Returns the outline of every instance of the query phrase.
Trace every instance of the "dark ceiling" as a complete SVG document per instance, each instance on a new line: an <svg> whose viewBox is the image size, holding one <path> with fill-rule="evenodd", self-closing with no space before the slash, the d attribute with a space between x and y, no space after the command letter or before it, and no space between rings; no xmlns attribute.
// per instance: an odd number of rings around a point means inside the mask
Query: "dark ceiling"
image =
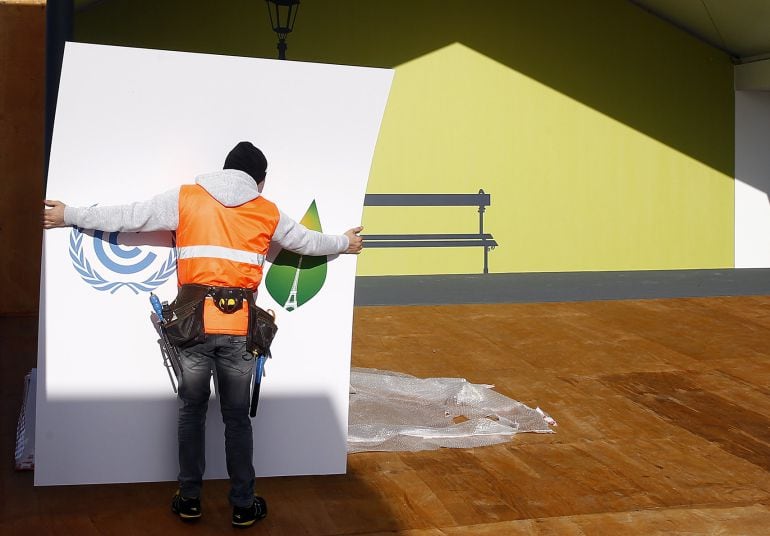
<svg viewBox="0 0 770 536"><path fill-rule="evenodd" d="M635 4L730 55L736 63L746 63L770 58L770 0L629 0Z"/></svg>

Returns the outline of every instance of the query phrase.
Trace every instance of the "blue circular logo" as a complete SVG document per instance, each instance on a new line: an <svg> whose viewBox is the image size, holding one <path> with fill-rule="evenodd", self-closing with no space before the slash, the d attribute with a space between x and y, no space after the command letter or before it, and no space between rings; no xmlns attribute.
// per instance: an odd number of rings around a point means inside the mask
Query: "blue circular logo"
<svg viewBox="0 0 770 536"><path fill-rule="evenodd" d="M74 267L82 279L96 290L114 293L121 288L128 288L136 294L140 292L150 292L164 283L175 273L177 256L173 241L168 256L156 270L158 256L152 252L143 252L141 247L122 245L118 243L119 232L108 233L106 239L103 231L95 231L92 238L92 250L96 258L89 260L84 247L84 232L75 226L70 234L69 253ZM109 275L109 279L101 274Z"/></svg>

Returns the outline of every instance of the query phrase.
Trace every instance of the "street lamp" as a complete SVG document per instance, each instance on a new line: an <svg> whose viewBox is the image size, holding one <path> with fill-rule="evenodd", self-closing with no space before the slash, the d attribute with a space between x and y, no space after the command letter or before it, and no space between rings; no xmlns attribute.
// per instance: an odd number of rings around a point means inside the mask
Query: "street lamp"
<svg viewBox="0 0 770 536"><path fill-rule="evenodd" d="M279 39L277 46L279 53L278 58L282 60L286 59L285 53L287 46L285 41L286 37L293 29L300 2L300 0L266 0L272 28L276 33Z"/></svg>

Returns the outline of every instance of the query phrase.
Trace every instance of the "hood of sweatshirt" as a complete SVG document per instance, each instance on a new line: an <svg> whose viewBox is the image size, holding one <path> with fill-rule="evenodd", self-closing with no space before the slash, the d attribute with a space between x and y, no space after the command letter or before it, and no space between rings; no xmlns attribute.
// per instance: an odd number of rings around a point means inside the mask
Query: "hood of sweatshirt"
<svg viewBox="0 0 770 536"><path fill-rule="evenodd" d="M195 182L200 185L213 197L223 205L227 207L235 207L257 198L260 194L257 185L250 175L240 170L227 169L219 171L205 174L196 177Z"/></svg>

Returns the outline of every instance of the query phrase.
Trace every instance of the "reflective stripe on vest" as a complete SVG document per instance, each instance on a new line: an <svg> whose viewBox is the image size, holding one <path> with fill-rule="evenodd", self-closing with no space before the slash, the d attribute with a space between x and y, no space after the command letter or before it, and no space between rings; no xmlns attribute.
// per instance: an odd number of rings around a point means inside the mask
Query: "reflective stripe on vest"
<svg viewBox="0 0 770 536"><path fill-rule="evenodd" d="M180 285L190 283L213 286L246 288L256 290L262 278L262 267L280 216L278 209L272 202L260 197L236 207L226 207L213 198L204 188L198 185L187 185L180 188L179 207L179 223L177 231L178 268L178 281ZM210 298L206 298L204 309L204 324L206 333L245 335L247 330L247 305L244 301L244 309L233 314L226 314L217 309Z"/></svg>
<svg viewBox="0 0 770 536"><path fill-rule="evenodd" d="M177 255L178 259L204 258L216 258L230 260L238 262L263 266L265 259L265 255L257 253L230 248L222 246L202 245L200 246L193 246L177 247Z"/></svg>

